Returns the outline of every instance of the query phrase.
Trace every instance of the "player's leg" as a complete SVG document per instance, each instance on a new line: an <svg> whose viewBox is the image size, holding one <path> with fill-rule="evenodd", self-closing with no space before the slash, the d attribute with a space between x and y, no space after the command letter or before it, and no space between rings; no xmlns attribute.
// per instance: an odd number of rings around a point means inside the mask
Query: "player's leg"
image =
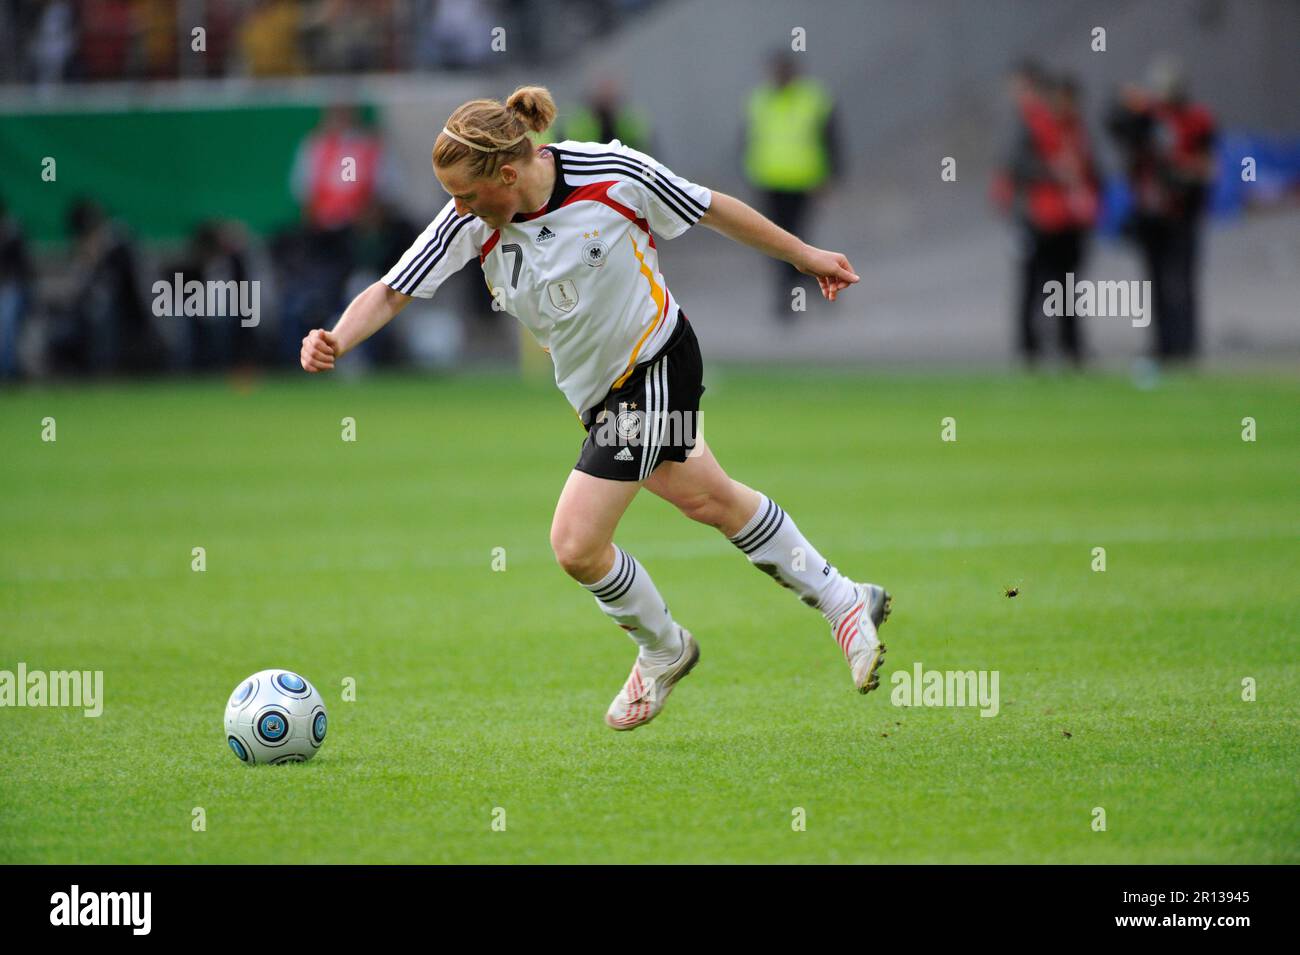
<svg viewBox="0 0 1300 955"><path fill-rule="evenodd" d="M675 506L693 520L714 527L729 538L735 536L755 515L763 497L760 493L729 477L718 463L704 437L700 433L689 456L683 462L667 461L662 463L644 484L646 488Z"/></svg>
<svg viewBox="0 0 1300 955"><path fill-rule="evenodd" d="M646 488L676 506L685 515L698 522L717 528L759 568L785 587L795 591L806 604L816 607L829 617L837 616L854 603L853 583L838 572L801 533L791 518L772 500L727 475L702 437L699 441L699 452L683 462L666 462L646 481Z"/></svg>
<svg viewBox="0 0 1300 955"><path fill-rule="evenodd" d="M638 483L604 479L576 470L570 473L556 506L551 531L551 545L559 564L571 577L586 586L599 580L608 573L616 557L612 539L618 523L640 487Z"/></svg>
<svg viewBox="0 0 1300 955"><path fill-rule="evenodd" d="M674 684L689 672L699 658L699 650L690 634L676 623L648 572L634 557L612 542L617 525L641 483L601 478L575 469L569 476L556 507L551 533L552 548L562 568L592 593L600 609L626 631L639 647L638 657L623 688L611 704L606 715L607 724L618 730L632 729L657 716Z"/></svg>
<svg viewBox="0 0 1300 955"><path fill-rule="evenodd" d="M677 657L681 648L675 624L649 574L637 560L612 542L617 524L640 487L638 482L608 480L575 469L569 476L556 507L551 532L551 546L561 567L594 595L600 608L626 630L640 648L642 657L650 663L666 663Z"/></svg>
<svg viewBox="0 0 1300 955"><path fill-rule="evenodd" d="M645 483L646 488L679 508L687 517L718 529L759 568L783 586L796 592L803 602L818 609L829 622L834 637L852 667L855 683L863 693L878 686L876 672L885 651L875 631L888 615L890 598L883 588L870 584L859 584L842 575L804 536L792 519L771 499L726 475L701 435L694 452L682 462L663 462Z"/></svg>

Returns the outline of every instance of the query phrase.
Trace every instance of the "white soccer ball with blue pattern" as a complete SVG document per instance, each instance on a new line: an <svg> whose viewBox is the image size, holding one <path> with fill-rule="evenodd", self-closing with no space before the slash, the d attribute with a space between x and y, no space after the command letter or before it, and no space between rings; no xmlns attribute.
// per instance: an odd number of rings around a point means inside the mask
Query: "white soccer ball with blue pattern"
<svg viewBox="0 0 1300 955"><path fill-rule="evenodd" d="M238 686L230 698L225 711L225 727L229 746L237 758L249 765L306 761L315 755L325 740L327 725L326 710L320 693L304 678L291 671L270 668L251 675Z"/></svg>

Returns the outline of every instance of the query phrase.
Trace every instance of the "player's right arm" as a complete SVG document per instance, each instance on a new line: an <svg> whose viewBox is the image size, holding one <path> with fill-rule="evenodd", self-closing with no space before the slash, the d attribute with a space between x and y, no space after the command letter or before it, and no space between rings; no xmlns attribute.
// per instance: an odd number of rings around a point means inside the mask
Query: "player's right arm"
<svg viewBox="0 0 1300 955"><path fill-rule="evenodd" d="M303 339L300 359L303 369L312 373L332 369L336 359L375 333L402 310L413 297L396 291L381 281L376 281L356 297L348 306L332 331L314 329Z"/></svg>
<svg viewBox="0 0 1300 955"><path fill-rule="evenodd" d="M355 298L332 330L316 329L302 340L301 365L307 372L315 372L332 369L335 360L376 332L401 311L414 297L431 298L447 278L477 257L486 233L482 223L471 214L458 215L453 198L448 202L388 273Z"/></svg>

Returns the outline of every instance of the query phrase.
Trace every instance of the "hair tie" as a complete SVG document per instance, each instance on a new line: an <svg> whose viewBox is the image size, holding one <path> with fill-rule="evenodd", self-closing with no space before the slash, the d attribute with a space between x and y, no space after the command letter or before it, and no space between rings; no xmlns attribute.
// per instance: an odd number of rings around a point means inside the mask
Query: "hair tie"
<svg viewBox="0 0 1300 955"><path fill-rule="evenodd" d="M513 146L527 138L527 132L501 147L490 148L472 142L452 132L444 126L442 132L454 140L476 150L489 153L502 151L504 149Z"/></svg>

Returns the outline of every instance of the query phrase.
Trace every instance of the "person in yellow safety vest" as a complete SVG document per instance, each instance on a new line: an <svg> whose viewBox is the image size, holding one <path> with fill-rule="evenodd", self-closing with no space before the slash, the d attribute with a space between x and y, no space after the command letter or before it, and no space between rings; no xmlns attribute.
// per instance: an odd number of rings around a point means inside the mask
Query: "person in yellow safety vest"
<svg viewBox="0 0 1300 955"><path fill-rule="evenodd" d="M745 177L760 194L766 216L793 234L802 235L810 197L839 177L841 163L833 99L818 81L797 75L793 56L778 50L770 60L770 81L754 90L748 102L745 143L742 151ZM816 287L810 289L805 277L786 263L774 259L776 284L775 315L783 321L793 321L797 316L793 294L795 285L805 287L804 303L816 298Z"/></svg>
<svg viewBox="0 0 1300 955"><path fill-rule="evenodd" d="M648 153L653 153L650 124L645 114L637 108L623 104L623 98L618 79L611 74L596 81L586 103L569 111L562 125L564 139L605 143L616 138L626 146Z"/></svg>

